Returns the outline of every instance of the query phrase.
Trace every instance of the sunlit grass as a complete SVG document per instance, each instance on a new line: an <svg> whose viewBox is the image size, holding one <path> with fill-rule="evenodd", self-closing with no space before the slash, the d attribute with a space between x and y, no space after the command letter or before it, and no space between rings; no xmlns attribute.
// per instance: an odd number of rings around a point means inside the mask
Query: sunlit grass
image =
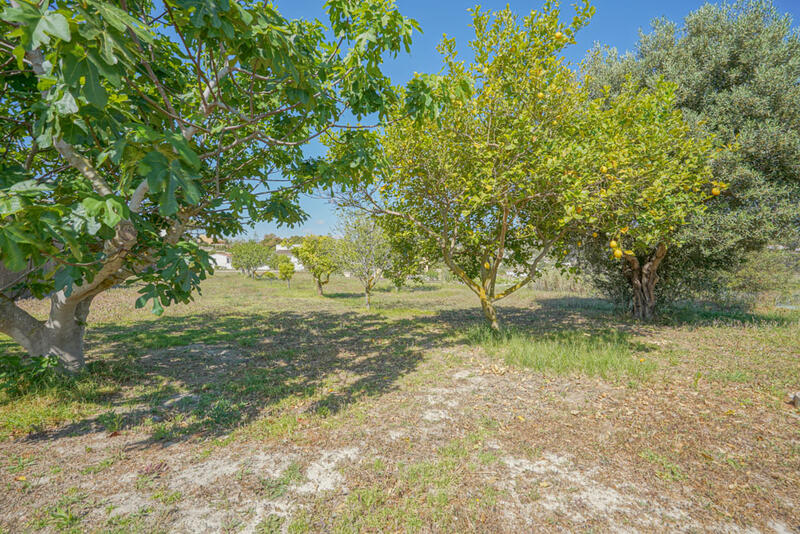
<svg viewBox="0 0 800 534"><path fill-rule="evenodd" d="M509 329L497 334L485 326L469 328L465 334L468 342L482 346L489 354L503 359L507 364L557 374L570 374L577 373L605 378L618 378L625 377L645 379L655 370L656 364L644 355L645 346L632 341L629 334L611 330L598 331L570 330L544 334Z"/></svg>

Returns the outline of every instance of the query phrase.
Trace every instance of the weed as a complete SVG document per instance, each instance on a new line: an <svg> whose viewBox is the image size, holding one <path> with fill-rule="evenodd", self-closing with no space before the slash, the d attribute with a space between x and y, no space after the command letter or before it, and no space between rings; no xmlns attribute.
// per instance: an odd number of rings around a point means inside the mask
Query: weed
<svg viewBox="0 0 800 534"><path fill-rule="evenodd" d="M677 464L673 463L667 458L658 454L648 448L647 450L641 452L640 456L645 459L661 468L657 472L657 476L665 480L672 481L686 480L686 476Z"/></svg>
<svg viewBox="0 0 800 534"><path fill-rule="evenodd" d="M299 464L293 462L287 468L278 478L260 478L261 490L267 499L271 500L275 500L284 496L291 485L303 480L303 476Z"/></svg>
<svg viewBox="0 0 800 534"><path fill-rule="evenodd" d="M285 521L284 517L275 514L271 514L258 523L255 530L259 534L278 534L282 532L282 528Z"/></svg>
<svg viewBox="0 0 800 534"><path fill-rule="evenodd" d="M107 432L111 433L116 432L122 429L125 419L123 415L110 410L109 412L101 414L97 417L98 422L102 425Z"/></svg>

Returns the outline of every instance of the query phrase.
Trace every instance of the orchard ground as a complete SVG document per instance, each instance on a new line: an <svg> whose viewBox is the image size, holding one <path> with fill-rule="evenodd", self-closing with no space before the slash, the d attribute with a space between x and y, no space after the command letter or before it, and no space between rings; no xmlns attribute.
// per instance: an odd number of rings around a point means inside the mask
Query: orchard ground
<svg viewBox="0 0 800 534"><path fill-rule="evenodd" d="M15 394L0 391L0 531L177 532L546 532L559 531L698 532L798 532L800 521L800 412L785 402L788 392L800 390L800 314L790 311L729 314L689 310L674 313L651 325L639 325L614 312L605 302L582 295L522 290L497 307L508 333L499 339L486 332L475 296L459 285L435 284L395 292L384 286L373 297L373 310L366 313L356 281L336 277L319 298L310 278L298 274L288 290L283 282L254 280L224 272L207 281L195 303L170 307L160 319L133 307L136 289L115 289L96 298L87 337L90 372L73 381ZM14 344L3 338L0 351L15 352Z"/></svg>

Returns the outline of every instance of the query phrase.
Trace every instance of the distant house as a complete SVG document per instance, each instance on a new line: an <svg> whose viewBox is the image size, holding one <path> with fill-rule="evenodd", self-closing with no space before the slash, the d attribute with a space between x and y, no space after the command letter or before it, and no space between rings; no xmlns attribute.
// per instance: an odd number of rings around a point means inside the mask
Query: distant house
<svg viewBox="0 0 800 534"><path fill-rule="evenodd" d="M295 271L304 271L304 266L296 256L292 253L292 249L301 246L296 244L294 245L286 246L278 244L275 249L275 253L278 255L287 256L292 262L295 266Z"/></svg>
<svg viewBox="0 0 800 534"><path fill-rule="evenodd" d="M220 269L232 269L232 254L228 252L220 251L216 251L218 252L213 252L210 256L213 263Z"/></svg>
<svg viewBox="0 0 800 534"><path fill-rule="evenodd" d="M228 244L225 240L216 238L210 237L204 234L200 234L197 238L198 243L202 246L212 247L216 247L225 246Z"/></svg>

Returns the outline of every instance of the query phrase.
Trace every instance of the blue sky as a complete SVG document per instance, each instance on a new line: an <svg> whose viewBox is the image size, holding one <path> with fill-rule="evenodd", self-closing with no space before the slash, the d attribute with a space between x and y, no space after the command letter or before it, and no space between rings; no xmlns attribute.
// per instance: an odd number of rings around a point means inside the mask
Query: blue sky
<svg viewBox="0 0 800 534"><path fill-rule="evenodd" d="M437 72L441 67L441 60L435 48L444 33L456 39L461 57L469 60L467 42L474 37L468 11L476 3L460 0L396 0L401 13L418 21L424 34L416 34L411 52L389 60L383 67L394 83L405 83L417 72ZM595 0L596 13L589 25L577 34L577 44L567 48L566 55L569 60L577 63L597 41L617 48L621 51L634 50L640 29L649 30L651 20L662 16L672 20L679 21L703 4L698 0L677 0L661 1L639 0ZM330 233L336 222L336 216L330 205L324 200L316 198L304 198L300 204L309 216L305 224L289 228L267 223L258 224L252 234L274 233L281 236ZM322 0L277 0L276 4L284 16L292 18L318 18L325 22ZM518 14L526 14L542 5L541 1L503 1L482 1L481 6L485 9L503 9L508 3ZM800 18L800 0L775 0L775 5L781 13L792 13L796 27ZM565 16L571 18L573 9L564 1L561 8ZM321 153L320 146L311 146L308 153Z"/></svg>

